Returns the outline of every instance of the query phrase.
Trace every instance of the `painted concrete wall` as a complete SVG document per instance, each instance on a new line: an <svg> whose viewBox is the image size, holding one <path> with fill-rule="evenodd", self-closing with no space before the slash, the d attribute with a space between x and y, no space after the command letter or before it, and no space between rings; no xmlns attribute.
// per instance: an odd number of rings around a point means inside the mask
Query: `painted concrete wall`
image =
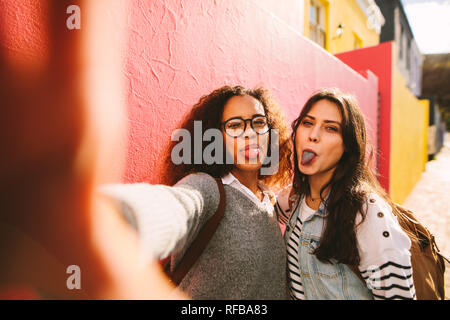
<svg viewBox="0 0 450 320"><path fill-rule="evenodd" d="M385 24L382 28L380 39L381 42L391 41L395 41L396 45L396 50L397 66L407 81L408 86L413 94L417 97L421 96L422 86L422 72L423 58L418 47L407 18L401 1L397 0L386 1L384 0L375 0L385 18Z"/></svg>
<svg viewBox="0 0 450 320"><path fill-rule="evenodd" d="M357 37L361 40L360 47L367 47L379 44L379 34L374 30L369 29L367 25L367 17L355 0L339 0L335 1L330 1L329 12L329 40L328 51L335 53L343 52L355 49L354 43L355 41L355 37ZM336 37L336 29L341 22L344 26L344 31L340 37Z"/></svg>
<svg viewBox="0 0 450 320"><path fill-rule="evenodd" d="M42 67L42 64L48 63L50 54L49 49L50 46L49 41L50 36L47 22L49 18L47 2L38 0L22 1L1 0L0 5L0 45L3 49L5 58L16 66L22 65L24 69L31 66L33 69Z"/></svg>
<svg viewBox="0 0 450 320"><path fill-rule="evenodd" d="M378 136L379 141L378 156L378 160L379 182L388 193L390 186L389 180L390 176L391 139L391 119L392 97L392 71L393 67L392 42L387 42L377 46L360 49L335 55L341 60L351 66L356 70L363 70L370 69L379 78L379 92L380 100Z"/></svg>
<svg viewBox="0 0 450 320"><path fill-rule="evenodd" d="M372 128L370 137L376 144L377 94L377 78L370 72L364 77L304 37L294 28L296 15L302 11L296 1L286 1L275 10L275 1L250 1L234 0L213 2L193 1L134 1L128 16L130 37L126 71L126 76L129 87L128 103L129 107L130 143L125 181L148 181L154 183L158 181L157 164L162 150L183 114L203 95L224 84L251 86L264 85L270 89L282 105L290 122L295 119L309 96L316 90L322 87L336 86L356 95Z"/></svg>
<svg viewBox="0 0 450 320"><path fill-rule="evenodd" d="M430 125L429 127L430 117L430 101L427 99L420 99L419 101L425 109L426 110L424 120L424 133L425 141L423 155L423 169L421 170L425 171L426 169L426 163L428 162L429 146L428 141L430 140L429 135L430 130L429 132Z"/></svg>
<svg viewBox="0 0 450 320"><path fill-rule="evenodd" d="M391 196L393 200L399 203L403 202L419 180L425 168L426 161L427 137L429 105L427 101L420 101L413 95L407 86L406 81L399 69L394 68L393 79L392 134L391 157L391 175L390 184Z"/></svg>
<svg viewBox="0 0 450 320"><path fill-rule="evenodd" d="M129 128L124 181L144 181L155 183L159 181L157 170L161 152L182 117L200 97L225 84L249 86L265 85L271 90L284 108L289 122L296 118L308 97L319 88L336 86L345 91L355 94L372 129L369 135L376 144L377 93L378 79L370 72L363 76L301 35L297 29L302 22L303 3L293 0L284 0L282 7L276 0L180 1L175 0L159 1L134 0L129 2L129 8L126 13L126 30L117 30L118 35L125 31L128 41L128 47L124 53L126 60L122 78L126 85L127 124ZM12 57L33 57L46 54L46 28L48 21L40 13L41 1L12 1L0 2L2 15L1 24L1 45L8 47ZM81 22L87 12L81 5ZM112 158L110 162L113 168L117 159Z"/></svg>
<svg viewBox="0 0 450 320"><path fill-rule="evenodd" d="M357 70L370 68L379 78L380 102L380 124L379 128L380 138L380 183L390 194L394 201L402 203L420 178L421 174L425 168L428 118L428 103L417 99L408 88L404 79L396 65L394 42L386 42L377 46L340 54L336 56Z"/></svg>
<svg viewBox="0 0 450 320"><path fill-rule="evenodd" d="M377 45L380 38L376 31L367 27L367 17L358 4L356 0L316 0L323 5L325 11L326 50L334 54L349 51L355 49L355 37L359 37L361 47L367 47ZM304 27L306 36L309 36L309 6L312 0L305 0L305 18ZM344 27L344 31L341 36L336 37L336 30L341 23Z"/></svg>

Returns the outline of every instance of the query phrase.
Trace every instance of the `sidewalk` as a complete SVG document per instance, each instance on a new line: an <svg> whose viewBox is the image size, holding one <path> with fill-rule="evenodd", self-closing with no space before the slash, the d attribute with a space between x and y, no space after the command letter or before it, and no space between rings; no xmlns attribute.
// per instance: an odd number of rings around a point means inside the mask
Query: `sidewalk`
<svg viewBox="0 0 450 320"><path fill-rule="evenodd" d="M426 170L422 175L421 179L410 194L403 204L407 208L413 211L417 217L429 230L435 236L438 247L446 257L450 257L450 160L450 132L445 133L445 140L444 145L440 152L436 155L436 160L431 161L426 164ZM450 265L447 263L445 276L446 286L446 298L450 300Z"/></svg>

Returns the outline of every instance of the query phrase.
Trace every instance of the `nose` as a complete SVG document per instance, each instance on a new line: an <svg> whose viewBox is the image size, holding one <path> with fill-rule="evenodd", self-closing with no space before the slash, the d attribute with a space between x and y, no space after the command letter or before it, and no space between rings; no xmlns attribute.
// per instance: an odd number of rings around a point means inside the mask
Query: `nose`
<svg viewBox="0 0 450 320"><path fill-rule="evenodd" d="M309 136L309 140L312 142L317 142L319 141L319 137L318 128L317 126L313 128L310 132Z"/></svg>
<svg viewBox="0 0 450 320"><path fill-rule="evenodd" d="M251 127L251 119L247 119L246 118L244 128L245 129L243 135L244 139L246 137L252 137L256 135L256 133ZM248 120L248 124L247 122Z"/></svg>

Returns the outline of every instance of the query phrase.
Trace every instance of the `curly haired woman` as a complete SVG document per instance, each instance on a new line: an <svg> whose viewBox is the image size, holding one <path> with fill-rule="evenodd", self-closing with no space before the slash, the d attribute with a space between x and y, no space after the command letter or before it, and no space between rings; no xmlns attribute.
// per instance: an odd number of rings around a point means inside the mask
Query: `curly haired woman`
<svg viewBox="0 0 450 320"><path fill-rule="evenodd" d="M120 184L103 186L102 192L126 205L131 213L128 217L138 228L145 251L150 258L162 259L171 253L172 268L177 265L205 222L215 213L220 199L219 190L215 178L219 178L224 186L226 201L224 216L204 251L180 283L180 288L194 299L286 299L288 295L286 279L286 250L274 208L274 191L287 184L291 177L290 153L291 149L289 130L279 107L265 89L246 89L240 86L224 86L201 98L186 117L181 126L194 139L201 129L201 138L208 132L221 132L220 144L226 152L221 153L219 148L210 154L214 161L204 158L210 149L208 141L189 143L188 151L184 148L181 162L176 158L179 143L170 142L164 160L163 178L171 186L142 184ZM272 155L279 160L267 167Z"/></svg>

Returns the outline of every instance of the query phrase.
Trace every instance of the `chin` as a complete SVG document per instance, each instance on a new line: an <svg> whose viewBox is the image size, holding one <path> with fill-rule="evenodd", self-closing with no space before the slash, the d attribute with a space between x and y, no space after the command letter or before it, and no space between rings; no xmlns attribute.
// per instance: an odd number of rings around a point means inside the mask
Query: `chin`
<svg viewBox="0 0 450 320"><path fill-rule="evenodd" d="M314 172L311 170L300 170L301 173L305 175L310 176L314 175L316 172Z"/></svg>
<svg viewBox="0 0 450 320"><path fill-rule="evenodd" d="M313 175L317 173L317 170L308 166L299 165L298 167L300 172L305 175L309 175L309 176Z"/></svg>
<svg viewBox="0 0 450 320"><path fill-rule="evenodd" d="M262 166L262 164L258 162L259 163L254 164L250 164L246 163L245 164L241 163L242 164L238 164L234 165L240 170L245 171L254 171L259 170Z"/></svg>

